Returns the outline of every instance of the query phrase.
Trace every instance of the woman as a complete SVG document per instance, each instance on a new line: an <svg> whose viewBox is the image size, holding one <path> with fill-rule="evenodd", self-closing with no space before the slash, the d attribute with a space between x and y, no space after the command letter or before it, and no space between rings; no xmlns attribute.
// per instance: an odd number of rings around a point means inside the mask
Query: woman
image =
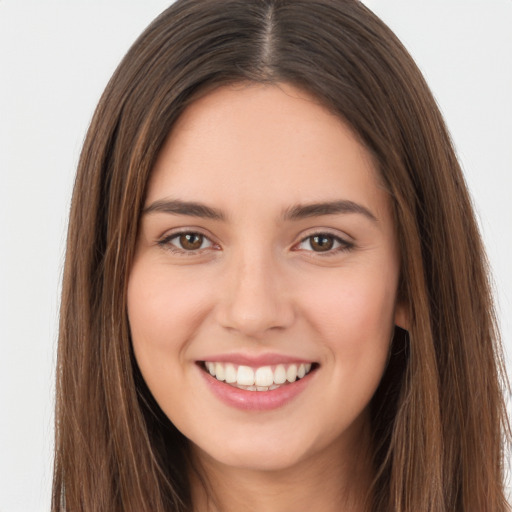
<svg viewBox="0 0 512 512"><path fill-rule="evenodd" d="M394 35L365 7L356 1L185 0L173 4L139 38L114 74L95 113L81 156L72 207L63 290L59 352L56 453L53 510L185 511L244 510L504 511L502 452L508 425L500 385L504 380L483 251L464 181L441 116L419 71Z"/></svg>

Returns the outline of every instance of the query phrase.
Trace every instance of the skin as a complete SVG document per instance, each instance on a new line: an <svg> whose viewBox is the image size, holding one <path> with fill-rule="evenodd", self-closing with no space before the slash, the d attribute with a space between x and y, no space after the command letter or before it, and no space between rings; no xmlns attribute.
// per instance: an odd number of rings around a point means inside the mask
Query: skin
<svg viewBox="0 0 512 512"><path fill-rule="evenodd" d="M400 267L389 196L379 183L377 171L367 150L360 144L348 126L304 92L288 84L270 85L240 84L220 88L195 101L178 120L158 158L150 180L128 290L128 312L136 360L152 394L166 414L191 442L192 455L210 486L210 501L192 471L191 478L195 509L258 512L363 510L362 501L372 478L367 407L385 369L394 324L405 325L404 309L396 300ZM269 411L240 410L222 402L209 391L197 362L219 353L258 355L272 353L313 361L318 365L303 392L283 406ZM170 200L192 201L222 211L223 219L158 211L153 205ZM286 215L294 206L348 200L368 210L317 214L295 218ZM200 249L188 250L181 245L177 231L202 234ZM323 234L334 247L322 253L311 241L314 234Z"/></svg>

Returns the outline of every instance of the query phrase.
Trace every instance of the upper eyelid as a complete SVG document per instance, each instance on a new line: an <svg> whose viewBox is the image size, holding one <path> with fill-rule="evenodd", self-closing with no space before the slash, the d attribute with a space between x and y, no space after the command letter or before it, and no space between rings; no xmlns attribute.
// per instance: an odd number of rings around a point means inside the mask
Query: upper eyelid
<svg viewBox="0 0 512 512"><path fill-rule="evenodd" d="M351 243L343 238L343 237L326 232L317 232L319 233L314 233L306 236L301 239L298 243L301 243L316 236L322 236L331 237L336 240L342 243L349 244L347 243Z"/></svg>
<svg viewBox="0 0 512 512"><path fill-rule="evenodd" d="M309 239L319 235L323 235L332 237L335 241L339 243L341 247L349 248L350 247L354 247L355 244L353 242L345 240L345 239L339 236L324 232L325 233L314 233L310 235L306 236L294 244L292 247L296 247L301 245ZM325 253L334 251L337 249L331 249L330 251L326 251Z"/></svg>
<svg viewBox="0 0 512 512"><path fill-rule="evenodd" d="M297 240L294 245L316 235L326 235L331 236L339 240L344 243L349 244L355 244L354 238L346 233L342 233L338 230L330 228L312 228L302 232L297 238Z"/></svg>
<svg viewBox="0 0 512 512"><path fill-rule="evenodd" d="M157 237L157 243L165 240L169 240L180 235L185 234L197 234L203 236L209 240L213 243L217 243L212 235L201 228L197 227L186 227L182 228L178 228L167 230L161 235Z"/></svg>

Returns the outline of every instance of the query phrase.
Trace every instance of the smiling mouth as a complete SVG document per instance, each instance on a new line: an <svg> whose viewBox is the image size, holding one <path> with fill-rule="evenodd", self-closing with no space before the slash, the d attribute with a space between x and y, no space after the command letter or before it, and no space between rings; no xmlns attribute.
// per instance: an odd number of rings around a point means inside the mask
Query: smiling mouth
<svg viewBox="0 0 512 512"><path fill-rule="evenodd" d="M213 377L217 380L237 388L249 391L271 391L290 384L303 378L318 367L318 363L282 364L262 366L254 368L249 366L221 362L209 361L202 361L200 365L204 371L208 372Z"/></svg>

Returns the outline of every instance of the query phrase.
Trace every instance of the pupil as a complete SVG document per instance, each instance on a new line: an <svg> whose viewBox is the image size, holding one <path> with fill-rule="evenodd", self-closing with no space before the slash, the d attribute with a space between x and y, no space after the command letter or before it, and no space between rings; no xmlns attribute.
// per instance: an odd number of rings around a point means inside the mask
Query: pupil
<svg viewBox="0 0 512 512"><path fill-rule="evenodd" d="M190 233L180 235L180 243L183 248L189 250L195 250L200 248L202 244L203 239L202 235Z"/></svg>
<svg viewBox="0 0 512 512"><path fill-rule="evenodd" d="M321 235L317 235L312 238L311 246L314 250L319 251L326 251L330 250L333 246L334 242L333 237Z"/></svg>

